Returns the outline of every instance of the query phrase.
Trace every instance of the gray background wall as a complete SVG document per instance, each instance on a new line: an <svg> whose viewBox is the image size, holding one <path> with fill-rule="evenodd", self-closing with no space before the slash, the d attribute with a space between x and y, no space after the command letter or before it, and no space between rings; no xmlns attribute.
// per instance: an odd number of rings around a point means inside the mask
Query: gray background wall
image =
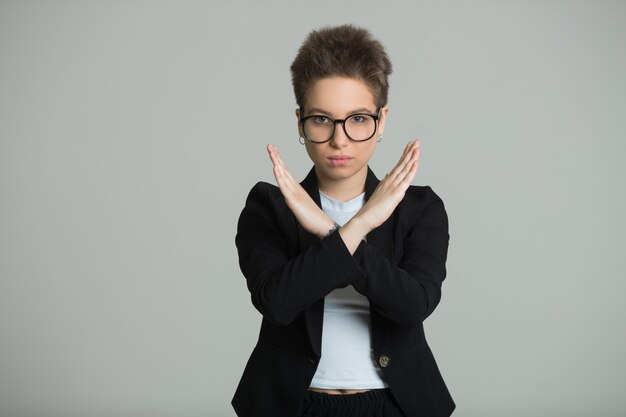
<svg viewBox="0 0 626 417"><path fill-rule="evenodd" d="M387 132L370 166L381 176L393 165L407 141L419 136L423 149L416 184L430 184L444 200L450 218L451 236L447 277L440 306L425 323L427 337L457 406L457 416L623 416L626 379L625 238L626 8L624 1L466 2L351 1L341 2L77 2L1 1L0 18L0 416L233 416L229 402L258 333L260 316L252 306L237 262L234 239L237 218L249 188L258 180L274 181L264 144L277 143L294 174L301 179L312 165L297 140L289 66L302 40L312 28L348 22L366 26L385 44L393 62Z"/></svg>

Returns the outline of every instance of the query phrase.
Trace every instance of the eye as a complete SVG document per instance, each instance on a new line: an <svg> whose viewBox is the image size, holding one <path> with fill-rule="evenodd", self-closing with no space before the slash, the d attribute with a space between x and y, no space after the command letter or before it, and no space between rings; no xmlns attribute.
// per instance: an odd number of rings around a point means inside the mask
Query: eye
<svg viewBox="0 0 626 417"><path fill-rule="evenodd" d="M363 115L354 115L350 117L350 121L354 123L362 123L366 121L367 117Z"/></svg>
<svg viewBox="0 0 626 417"><path fill-rule="evenodd" d="M322 115L318 115L316 116L312 116L310 119L313 123L318 124L327 124L331 123L330 119L327 117Z"/></svg>

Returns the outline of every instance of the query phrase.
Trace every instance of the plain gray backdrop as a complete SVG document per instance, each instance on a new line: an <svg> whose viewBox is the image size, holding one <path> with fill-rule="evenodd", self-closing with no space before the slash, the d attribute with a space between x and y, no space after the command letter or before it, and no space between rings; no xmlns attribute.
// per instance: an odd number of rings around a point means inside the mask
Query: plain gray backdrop
<svg viewBox="0 0 626 417"><path fill-rule="evenodd" d="M408 140L422 139L421 165L414 184L430 185L444 200L450 221L448 268L441 304L425 322L427 337L457 407L454 416L619 416L626 411L626 306L625 136L626 120L626 3L622 1L478 1L210 2L190 1L68 2L1 1L0 10L0 411L1 417L234 416L229 402L258 335L261 316L253 307L238 265L234 240L237 219L249 189L259 180L274 182L264 144L276 143L295 176L302 179L312 165L298 141L289 66L308 31L330 24L352 23L367 27L385 45L393 63L386 134L370 164L380 178L394 165Z"/></svg>

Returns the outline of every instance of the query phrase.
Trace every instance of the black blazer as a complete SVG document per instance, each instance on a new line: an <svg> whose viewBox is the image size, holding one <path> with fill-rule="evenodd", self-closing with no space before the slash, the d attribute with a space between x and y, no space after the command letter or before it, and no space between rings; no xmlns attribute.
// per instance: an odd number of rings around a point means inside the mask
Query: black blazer
<svg viewBox="0 0 626 417"><path fill-rule="evenodd" d="M292 417L297 416L320 359L324 297L334 289L352 285L360 293L368 297L370 304L373 351L394 398L407 417L441 417L450 415L455 406L424 335L423 322L433 311L440 301L442 283L446 275L445 265L449 240L447 215L442 201L429 186L410 186L401 202L387 221L366 236L352 256L337 231L322 240L302 228L286 204L278 187L260 181L251 189L238 222L236 240L240 267L246 279L253 305L263 316L259 337L245 368L231 403L239 417ZM317 204L321 206L316 175L313 167L301 184ZM370 197L379 182L369 167L365 187L366 199Z"/></svg>

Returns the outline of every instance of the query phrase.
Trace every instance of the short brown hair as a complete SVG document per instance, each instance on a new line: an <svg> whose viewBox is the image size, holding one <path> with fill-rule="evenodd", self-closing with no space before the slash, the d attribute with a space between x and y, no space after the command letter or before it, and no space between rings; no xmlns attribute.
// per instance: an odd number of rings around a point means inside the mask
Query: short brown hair
<svg viewBox="0 0 626 417"><path fill-rule="evenodd" d="M291 66L292 82L297 103L303 109L308 89L314 82L322 78L340 76L361 79L370 89L379 108L387 104L389 84L388 77L392 71L391 63L383 46L378 40L374 39L367 29L347 24L342 26L326 27L310 32L300 48Z"/></svg>

